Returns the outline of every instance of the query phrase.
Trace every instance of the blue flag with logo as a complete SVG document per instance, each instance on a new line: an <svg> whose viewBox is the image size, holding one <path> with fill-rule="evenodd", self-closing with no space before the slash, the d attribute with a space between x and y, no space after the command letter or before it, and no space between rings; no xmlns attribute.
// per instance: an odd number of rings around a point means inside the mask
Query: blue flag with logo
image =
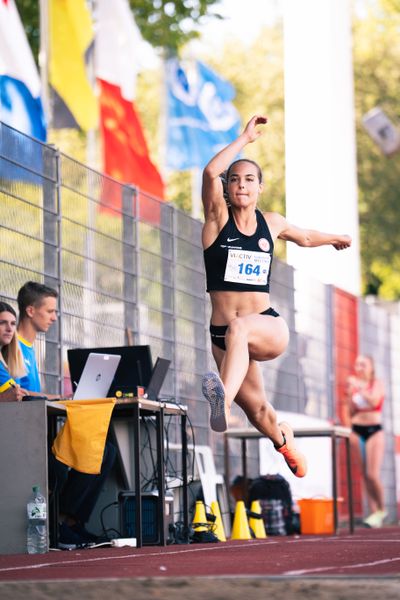
<svg viewBox="0 0 400 600"><path fill-rule="evenodd" d="M41 98L41 84L37 68L14 0L0 0L0 176L9 179L28 181L34 183L42 183L41 175L43 167L43 143L46 139L46 123Z"/></svg>
<svg viewBox="0 0 400 600"><path fill-rule="evenodd" d="M175 170L186 170L195 167L203 168L216 153L235 139L239 135L240 125L240 116L232 103L235 93L233 86L201 62L196 62L194 72L187 75L177 58L167 60L167 150L166 167Z"/></svg>

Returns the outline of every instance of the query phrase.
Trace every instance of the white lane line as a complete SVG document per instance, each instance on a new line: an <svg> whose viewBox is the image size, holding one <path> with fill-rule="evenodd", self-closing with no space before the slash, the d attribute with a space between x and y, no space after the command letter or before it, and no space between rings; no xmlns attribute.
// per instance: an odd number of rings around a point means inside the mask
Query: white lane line
<svg viewBox="0 0 400 600"><path fill-rule="evenodd" d="M267 540L258 541L252 540L251 542L235 546L219 546L185 549L173 551L163 554L160 552L137 554L130 554L122 556L112 556L89 558L78 558L75 560L67 560L55 562L46 562L33 565L25 565L10 567L0 568L0 573L15 571L19 571L49 567L54 567L70 565L78 566L77 563L91 563L104 561L143 558L158 556L164 561L170 556L179 554L199 552L207 552L227 549L253 547L263 545L271 545L279 542L267 539Z"/></svg>
<svg viewBox="0 0 400 600"><path fill-rule="evenodd" d="M400 543L400 538L393 539L389 538L382 539L380 538L372 538L366 539L363 537L359 538L355 537L343 538L339 537L331 538L327 538L322 538L298 539L290 540L291 543L314 543L323 541L327 543L357 543L374 543L372 544L381 543L390 543L388 544L396 543Z"/></svg>
<svg viewBox="0 0 400 600"><path fill-rule="evenodd" d="M23 571L39 569L50 567L64 566L82 564L86 564L105 561L130 559L159 556L161 560L166 560L169 556L181 554L207 551L227 550L235 548L245 548L266 545L278 544L283 540L272 540L268 538L265 540L251 540L250 542L235 546L230 545L224 546L217 545L212 547L190 548L173 551L163 554L159 552L140 554L129 554L122 556L109 556L90 558L77 557L75 560L66 560L55 562L46 562L33 565L25 565L0 568L0 573L16 571ZM337 543L342 541L351 542L355 542L354 537L344 538L339 537L331 538L322 537L318 538L302 539L300 538L286 541L290 543L307 542L311 543L323 541L328 541ZM338 568L338 566L307 570L291 571L283 573L284 575L309 573ZM384 540L379 539L379 542L385 542L392 543L396 541L400 543L400 540L392 540L388 539ZM357 543L361 541L369 543L376 540L357 539ZM352 568L352 566L345 566L339 568ZM376 563L364 563L367 565Z"/></svg>
<svg viewBox="0 0 400 600"><path fill-rule="evenodd" d="M294 576L328 571L342 569L350 569L363 568L372 566L376 566L389 563L400 561L400 557L396 558L390 559L381 559L383 560L369 562L352 564L353 565L341 565L321 567L316 568L312 569L306 569L287 571L282 574L285 576Z"/></svg>

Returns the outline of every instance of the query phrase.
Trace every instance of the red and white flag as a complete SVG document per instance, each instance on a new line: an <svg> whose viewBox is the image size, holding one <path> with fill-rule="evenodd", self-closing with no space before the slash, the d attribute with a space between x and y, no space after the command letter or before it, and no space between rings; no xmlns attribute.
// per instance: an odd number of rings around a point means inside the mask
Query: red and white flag
<svg viewBox="0 0 400 600"><path fill-rule="evenodd" d="M100 100L100 128L102 139L104 166L104 172L121 182L137 186L142 192L164 200L164 185L160 174L151 160L142 127L134 105L136 77L140 67L139 52L141 37L127 0L98 0L96 19L96 75L99 86ZM111 208L120 208L120 197L116 198L115 190L108 198L104 198L104 202ZM141 213L148 213L145 196L141 193L140 200Z"/></svg>

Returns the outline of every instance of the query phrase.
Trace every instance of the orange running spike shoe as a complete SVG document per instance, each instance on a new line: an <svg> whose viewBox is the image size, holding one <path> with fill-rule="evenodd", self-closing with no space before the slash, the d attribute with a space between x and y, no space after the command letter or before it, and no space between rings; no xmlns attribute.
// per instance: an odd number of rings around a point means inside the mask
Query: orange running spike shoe
<svg viewBox="0 0 400 600"><path fill-rule="evenodd" d="M282 454L288 466L294 475L300 478L305 476L307 472L307 464L305 456L300 452L295 447L293 430L288 423L282 421L279 425L286 442L280 447L275 449Z"/></svg>

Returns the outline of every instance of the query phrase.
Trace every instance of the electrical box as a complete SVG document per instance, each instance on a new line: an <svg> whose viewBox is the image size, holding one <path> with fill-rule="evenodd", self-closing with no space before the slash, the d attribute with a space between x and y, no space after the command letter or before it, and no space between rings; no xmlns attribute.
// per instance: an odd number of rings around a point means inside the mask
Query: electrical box
<svg viewBox="0 0 400 600"><path fill-rule="evenodd" d="M160 534L161 520L158 511L158 491L146 493L142 493L141 497L142 505L142 537L144 545L156 545L160 543ZM136 537L136 497L135 492L128 491L120 492L118 497L119 507L119 526L121 537L132 538ZM168 540L169 534L169 525L173 523L173 496L165 495L164 518L164 535L166 540Z"/></svg>

